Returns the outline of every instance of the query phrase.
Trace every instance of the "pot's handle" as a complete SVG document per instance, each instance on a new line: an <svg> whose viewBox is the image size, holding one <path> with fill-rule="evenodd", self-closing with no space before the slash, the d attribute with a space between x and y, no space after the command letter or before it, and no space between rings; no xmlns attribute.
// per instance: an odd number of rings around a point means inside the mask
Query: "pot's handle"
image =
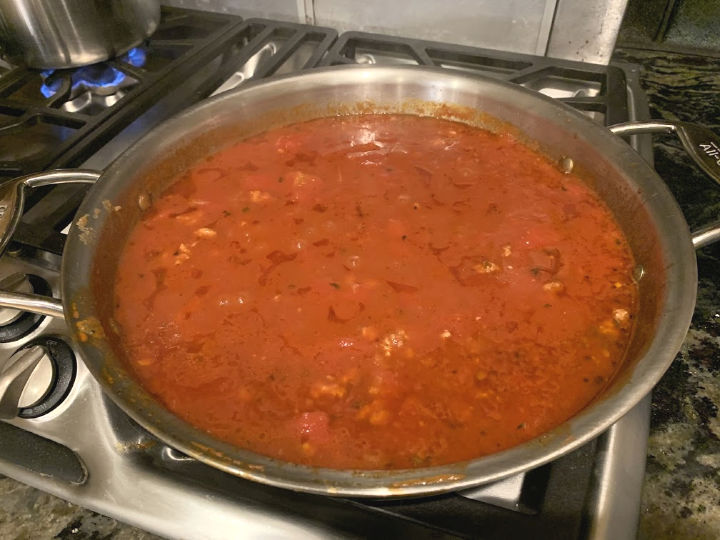
<svg viewBox="0 0 720 540"><path fill-rule="evenodd" d="M16 228L22 215L25 197L25 189L57 184L78 183L94 184L102 175L99 171L83 169L68 169L66 170L56 170L28 175L10 180L0 184L0 255L2 255ZM60 300L39 295L27 294L0 290L0 307L6 307L56 317L63 317L63 308Z"/></svg>
<svg viewBox="0 0 720 540"><path fill-rule="evenodd" d="M702 170L720 186L720 138L708 128L691 123L663 121L650 121L648 122L631 122L613 125L608 128L612 133L621 136L649 133L676 133L688 154ZM719 220L692 232L692 241L696 250L720 240L720 220Z"/></svg>

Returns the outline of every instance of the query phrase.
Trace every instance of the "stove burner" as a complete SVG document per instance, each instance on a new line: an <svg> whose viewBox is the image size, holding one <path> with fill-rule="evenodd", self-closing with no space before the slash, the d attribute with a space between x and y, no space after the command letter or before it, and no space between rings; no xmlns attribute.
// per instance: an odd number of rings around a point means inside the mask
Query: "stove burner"
<svg viewBox="0 0 720 540"><path fill-rule="evenodd" d="M64 79L69 75L71 82L71 100L84 91L96 91L103 95L114 93L129 76L125 73L105 62L76 69L70 75L67 71L46 70L41 72L41 76L44 82L39 90L45 98L49 99L62 89ZM134 48L121 57L120 61L136 67L142 67L146 60L146 50L142 48Z"/></svg>
<svg viewBox="0 0 720 540"><path fill-rule="evenodd" d="M71 76L73 93L85 90L91 90L97 88L110 88L112 92L121 84L126 77L124 73L106 64L95 64L95 65L83 67L74 72ZM54 96L62 85L62 79L57 77L53 77L54 72L42 72L45 82L40 89L41 93L47 98Z"/></svg>
<svg viewBox="0 0 720 540"><path fill-rule="evenodd" d="M76 359L72 349L62 338L51 336L42 336L26 344L18 352L33 347L38 346L42 348L45 354L43 359L31 376L21 398L18 416L22 418L36 418L49 412L59 405L69 393L76 376ZM29 397L30 391L28 387L36 383L38 389L33 392L35 399ZM46 375L49 368L50 374L49 381ZM31 403L24 403L24 398L28 399Z"/></svg>
<svg viewBox="0 0 720 540"><path fill-rule="evenodd" d="M40 89L41 93L49 100L62 103L59 109L72 113L81 113L91 115L99 114L116 104L119 100L125 96L128 90L140 84L137 79L106 63L102 63L80 68L71 73L65 72L51 72L44 78L44 82Z"/></svg>
<svg viewBox="0 0 720 540"><path fill-rule="evenodd" d="M8 318L6 323L0 326L0 343L8 343L20 339L33 331L40 323L44 319L43 315L34 314L29 312L23 312L18 316L12 316ZM46 280L36 275L30 274L27 277L33 293L45 296L52 296L52 292L50 287Z"/></svg>

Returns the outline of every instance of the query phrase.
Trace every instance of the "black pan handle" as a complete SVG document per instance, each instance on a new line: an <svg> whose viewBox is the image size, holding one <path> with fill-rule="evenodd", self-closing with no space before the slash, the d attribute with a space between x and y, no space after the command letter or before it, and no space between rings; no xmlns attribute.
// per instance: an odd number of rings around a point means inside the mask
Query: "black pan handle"
<svg viewBox="0 0 720 540"><path fill-rule="evenodd" d="M649 121L647 122L631 122L613 125L608 128L612 133L621 136L649 133L676 133L688 154L703 171L720 186L720 138L708 128L691 123L663 121ZM692 239L694 247L698 249L715 242L720 241L720 220L692 232Z"/></svg>

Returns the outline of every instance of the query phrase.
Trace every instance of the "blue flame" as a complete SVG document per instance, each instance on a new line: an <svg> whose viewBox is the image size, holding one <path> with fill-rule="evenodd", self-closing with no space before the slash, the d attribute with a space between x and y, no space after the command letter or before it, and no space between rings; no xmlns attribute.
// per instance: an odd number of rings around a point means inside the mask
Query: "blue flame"
<svg viewBox="0 0 720 540"><path fill-rule="evenodd" d="M123 56L122 60L136 67L141 67L145 64L146 60L146 53L145 49L136 47L130 50Z"/></svg>
<svg viewBox="0 0 720 540"><path fill-rule="evenodd" d="M96 64L77 69L71 76L71 88L74 90L81 86L85 88L99 88L109 86L117 86L127 77L124 73L106 64ZM49 98L56 94L62 86L62 77L52 78L54 71L50 70L40 72L44 82L40 89L44 97Z"/></svg>
<svg viewBox="0 0 720 540"><path fill-rule="evenodd" d="M40 91L45 98L49 98L53 96L60 88L62 83L61 79L56 79L48 83L46 82L41 86ZM52 72L51 70L45 78L44 76L45 80Z"/></svg>
<svg viewBox="0 0 720 540"><path fill-rule="evenodd" d="M83 67L77 70L72 76L72 88L75 89L79 86L83 85L88 88L98 88L110 86L117 86L125 79L126 75L122 72L110 66L96 65Z"/></svg>
<svg viewBox="0 0 720 540"><path fill-rule="evenodd" d="M120 85L127 75L105 63L101 63L79 68L71 74L71 86L73 91L82 86L86 89ZM62 85L62 77L52 77L54 70L44 70L40 72L43 82L40 91L46 99L55 95L60 89ZM147 51L141 47L137 47L130 50L122 56L120 60L135 67L141 67L146 63Z"/></svg>

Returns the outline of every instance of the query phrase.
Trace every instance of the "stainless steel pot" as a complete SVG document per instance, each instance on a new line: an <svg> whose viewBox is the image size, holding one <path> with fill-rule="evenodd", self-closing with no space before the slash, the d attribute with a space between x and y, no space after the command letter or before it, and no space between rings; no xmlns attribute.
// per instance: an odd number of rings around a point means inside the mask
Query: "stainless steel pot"
<svg viewBox="0 0 720 540"><path fill-rule="evenodd" d="M160 9L159 0L0 0L0 40L9 56L21 58L27 66L35 68L66 68L91 64L119 55L136 46L155 31L160 19Z"/></svg>
<svg viewBox="0 0 720 540"><path fill-rule="evenodd" d="M208 464L238 476L299 491L348 496L418 496L465 488L496 480L544 464L576 448L606 430L651 390L671 363L688 330L696 296L697 275L694 248L720 238L720 226L709 227L699 235L691 235L676 202L654 170L620 138L565 105L512 84L444 70L410 67L349 67L318 70L299 75L263 81L201 103L160 126L130 148L104 172L68 171L44 173L14 180L0 189L3 226L8 234L19 217L24 187L56 182L98 180L83 203L68 236L62 267L62 301L1 293L0 304L65 317L84 362L107 394L136 421L168 444ZM112 323L114 277L117 251L141 215L177 175L207 155L231 142L274 126L327 115L380 111L430 114L496 129L509 129L585 177L609 205L628 238L638 265L637 277L640 290L637 325L624 366L602 395L564 424L538 438L505 451L466 462L424 469L381 471L355 471L320 469L277 461L221 442L174 416L145 391L125 368L123 345ZM711 132L693 126L659 123L617 127L618 134L647 130L675 130L715 179L720 167L702 145L719 144ZM9 375L0 375L0 392L13 396L34 363L28 359Z"/></svg>

